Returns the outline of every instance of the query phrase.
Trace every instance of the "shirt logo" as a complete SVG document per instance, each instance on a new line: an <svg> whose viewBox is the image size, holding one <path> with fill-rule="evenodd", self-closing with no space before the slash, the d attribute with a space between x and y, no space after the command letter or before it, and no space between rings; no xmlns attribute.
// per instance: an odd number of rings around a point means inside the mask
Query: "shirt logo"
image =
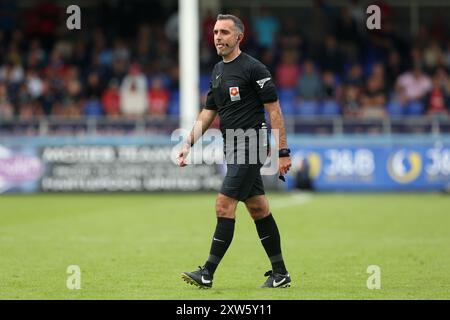
<svg viewBox="0 0 450 320"><path fill-rule="evenodd" d="M269 77L259 80L256 81L258 85L259 85L261 89L264 87L265 83L271 79L272 78Z"/></svg>
<svg viewBox="0 0 450 320"><path fill-rule="evenodd" d="M229 89L229 93L231 101L237 101L241 100L241 98L239 92L239 87L230 87Z"/></svg>

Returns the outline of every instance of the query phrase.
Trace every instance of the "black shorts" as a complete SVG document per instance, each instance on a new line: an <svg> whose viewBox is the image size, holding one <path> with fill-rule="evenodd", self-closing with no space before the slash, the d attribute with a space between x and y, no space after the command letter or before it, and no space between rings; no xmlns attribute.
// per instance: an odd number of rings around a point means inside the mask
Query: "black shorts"
<svg viewBox="0 0 450 320"><path fill-rule="evenodd" d="M265 195L264 187L260 171L262 166L259 164L227 164L227 172L222 185L220 192L227 196L240 201L244 201L249 198L258 195Z"/></svg>

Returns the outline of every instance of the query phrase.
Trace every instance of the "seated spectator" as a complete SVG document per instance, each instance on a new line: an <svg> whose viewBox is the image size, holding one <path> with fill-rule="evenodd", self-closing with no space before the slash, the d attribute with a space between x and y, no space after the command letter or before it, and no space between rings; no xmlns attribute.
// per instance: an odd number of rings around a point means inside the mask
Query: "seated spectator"
<svg viewBox="0 0 450 320"><path fill-rule="evenodd" d="M300 75L300 68L297 62L298 57L296 51L291 50L287 50L282 53L281 61L276 70L276 75L277 83L280 88L286 89L290 89L295 88L297 82Z"/></svg>
<svg viewBox="0 0 450 320"><path fill-rule="evenodd" d="M361 91L360 87L352 84L348 84L344 86L343 92L343 96L341 102L341 104L343 109L343 113L345 117L358 117L360 113L360 101Z"/></svg>
<svg viewBox="0 0 450 320"><path fill-rule="evenodd" d="M43 91L43 82L41 78L40 78L35 70L30 69L27 73L26 80L26 81L28 92L33 99L35 99L41 96Z"/></svg>
<svg viewBox="0 0 450 320"><path fill-rule="evenodd" d="M121 110L124 115L132 118L136 118L141 116L147 113L149 104L148 100L147 87L147 82L145 76L141 73L139 65L133 64L129 67L129 72L123 81L120 90L120 106Z"/></svg>
<svg viewBox="0 0 450 320"><path fill-rule="evenodd" d="M364 82L363 71L362 66L358 63L353 63L349 69L345 78L344 82L347 84L355 85L361 87L363 86Z"/></svg>
<svg viewBox="0 0 450 320"><path fill-rule="evenodd" d="M322 91L322 87L320 78L318 74L315 70L312 60L307 60L303 65L302 73L298 81L297 88L298 96L303 100L317 100L321 97Z"/></svg>
<svg viewBox="0 0 450 320"><path fill-rule="evenodd" d="M396 90L399 100L402 104L423 99L426 94L431 90L432 86L431 80L429 76L423 73L421 67L416 65L412 71L406 72L399 76L396 83Z"/></svg>
<svg viewBox="0 0 450 320"><path fill-rule="evenodd" d="M443 52L439 45L436 41L432 41L431 44L424 49L423 58L425 70L428 72L433 72L439 64L443 64L444 63L444 59Z"/></svg>
<svg viewBox="0 0 450 320"><path fill-rule="evenodd" d="M155 78L151 83L151 87L149 91L150 113L152 116L161 117L165 116L167 114L167 110L169 102L170 95L169 91L165 88L163 86L162 80L159 78Z"/></svg>
<svg viewBox="0 0 450 320"><path fill-rule="evenodd" d="M100 97L103 90L100 80L99 75L95 72L91 72L88 76L87 80L85 96L98 98Z"/></svg>
<svg viewBox="0 0 450 320"><path fill-rule="evenodd" d="M432 88L430 92L425 99L427 110L427 115L440 116L449 116L450 87L450 80L444 69L442 69L434 74L432 81Z"/></svg>
<svg viewBox="0 0 450 320"><path fill-rule="evenodd" d="M384 86L381 78L373 74L367 81L366 87L361 96L361 109L359 115L363 118L383 118L387 115L385 107L386 102L387 98Z"/></svg>
<svg viewBox="0 0 450 320"><path fill-rule="evenodd" d="M330 71L325 71L322 75L322 100L340 100L340 97L342 93L342 89L341 88L337 82L335 75Z"/></svg>
<svg viewBox="0 0 450 320"><path fill-rule="evenodd" d="M120 101L119 84L117 79L112 79L109 83L108 87L104 92L101 100L104 112L107 116L116 117L120 115Z"/></svg>
<svg viewBox="0 0 450 320"><path fill-rule="evenodd" d="M6 84L0 83L0 120L5 120L12 119L14 115L14 108L8 96Z"/></svg>

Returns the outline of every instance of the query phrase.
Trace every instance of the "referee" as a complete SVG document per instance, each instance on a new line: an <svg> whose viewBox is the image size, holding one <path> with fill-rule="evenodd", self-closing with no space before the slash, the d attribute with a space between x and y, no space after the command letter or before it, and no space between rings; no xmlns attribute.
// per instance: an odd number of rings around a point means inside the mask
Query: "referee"
<svg viewBox="0 0 450 320"><path fill-rule="evenodd" d="M255 222L259 237L272 265L272 269L263 275L268 277L262 287L277 288L290 286L291 279L286 269L281 250L280 235L266 197L260 171L269 152L261 152L261 146L268 148L269 138L265 135L262 144L259 138L256 149L252 137L261 137L260 133L266 131L265 109L270 116L271 127L279 148L278 170L282 179L291 166L290 151L287 147L285 129L276 89L271 75L265 65L240 50L239 46L244 34L244 25L237 16L219 14L214 27L214 40L218 56L222 56L222 61L216 64L213 70L208 94L205 106L198 116L197 122L178 155L178 165L182 167L186 166L186 159L192 146L210 126L218 112L220 119L220 128L224 137L225 155L227 162L227 172L215 204L217 223L213 237L209 256L205 264L196 271L182 273L182 278L188 283L203 288L211 288L215 271L231 243L234 232L236 207L239 201L244 202L248 211ZM244 139L228 139L231 133L238 132L246 131ZM254 152L259 154L256 161L250 161ZM238 151L244 150L244 158ZM252 135L246 132L257 132Z"/></svg>

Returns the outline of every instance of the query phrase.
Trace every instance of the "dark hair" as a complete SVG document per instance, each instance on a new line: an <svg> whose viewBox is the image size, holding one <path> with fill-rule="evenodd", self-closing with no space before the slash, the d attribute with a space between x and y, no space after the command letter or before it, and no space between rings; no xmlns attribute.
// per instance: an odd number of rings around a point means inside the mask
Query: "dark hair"
<svg viewBox="0 0 450 320"><path fill-rule="evenodd" d="M219 14L216 20L232 20L234 23L239 32L244 33L245 30L244 25L240 18L230 14Z"/></svg>

